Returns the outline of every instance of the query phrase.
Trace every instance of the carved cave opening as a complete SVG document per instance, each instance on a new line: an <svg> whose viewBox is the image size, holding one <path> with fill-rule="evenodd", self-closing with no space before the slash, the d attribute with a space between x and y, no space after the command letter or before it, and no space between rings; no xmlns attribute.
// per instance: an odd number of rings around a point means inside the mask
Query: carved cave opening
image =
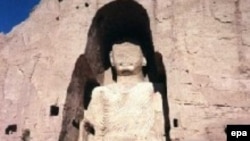
<svg viewBox="0 0 250 141"><path fill-rule="evenodd" d="M55 105L51 105L50 108L50 116L58 116L59 112L59 107Z"/></svg>
<svg viewBox="0 0 250 141"><path fill-rule="evenodd" d="M10 124L12 125L8 125L8 126L5 130L5 134L7 135L14 134L12 133L17 132L17 125L15 124Z"/></svg>
<svg viewBox="0 0 250 141"><path fill-rule="evenodd" d="M89 7L89 3L87 2L86 1L84 5L86 6L84 7Z"/></svg>
<svg viewBox="0 0 250 141"><path fill-rule="evenodd" d="M85 54L91 68L95 74L104 73L102 72L110 67L109 53L112 49L112 45L116 43L129 42L133 43L142 47L143 53L147 60L148 65L145 69L145 73L148 73L151 82L158 80L152 75L156 73L156 66L154 60L154 50L149 22L149 18L145 9L141 5L136 2L132 0L118 0L105 5L97 11L96 15L93 19L88 35L88 40L87 45L85 50Z"/></svg>
<svg viewBox="0 0 250 141"><path fill-rule="evenodd" d="M147 61L147 65L144 69L144 74L148 76L150 82L154 84L155 91L159 91L162 95L162 100L165 122L166 140L170 140L169 133L170 128L168 100L167 99L167 78L165 68L163 63L162 56L159 52L155 52L154 49L149 19L147 12L140 4L132 0L116 0L105 5L98 10L92 21L88 34L87 44L85 49L85 53L77 59L75 66L67 92L67 95L63 115L62 129L60 134L59 141L76 141L80 131L76 128L80 121L84 115L83 110L87 109L89 101L91 100L91 93L93 89L103 83L105 70L111 67L109 58L109 54L112 49L113 44L117 44L125 42L130 42L140 46Z"/></svg>
<svg viewBox="0 0 250 141"><path fill-rule="evenodd" d="M173 125L174 127L178 127L179 126L178 123L178 119L174 118L173 121Z"/></svg>

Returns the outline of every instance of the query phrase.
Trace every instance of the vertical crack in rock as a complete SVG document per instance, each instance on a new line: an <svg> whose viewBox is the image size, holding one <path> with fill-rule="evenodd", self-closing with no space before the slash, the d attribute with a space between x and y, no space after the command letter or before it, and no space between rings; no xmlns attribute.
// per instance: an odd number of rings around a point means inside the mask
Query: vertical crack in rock
<svg viewBox="0 0 250 141"><path fill-rule="evenodd" d="M6 93L5 92L5 86L6 88L5 83L6 78L7 80L7 75L9 70L9 66L7 63L7 67L5 73L4 71L4 76L3 81L4 79L3 83L2 92L2 100L6 99L5 98Z"/></svg>
<svg viewBox="0 0 250 141"><path fill-rule="evenodd" d="M207 16L208 18L208 13L209 9L207 3L210 1L208 0L202 0L201 4L202 10L202 24L205 25L206 25L206 21L205 23ZM200 31L201 37L200 35L201 42L200 40L201 44L200 50L202 50L203 49L205 45L204 44L204 39L205 41L204 37L205 39L204 32L205 34L204 28L201 28Z"/></svg>
<svg viewBox="0 0 250 141"><path fill-rule="evenodd" d="M175 30L176 21L175 20L175 0L171 0L171 33L172 33L171 37L174 44L174 49L176 46L176 42L177 42Z"/></svg>
<svg viewBox="0 0 250 141"><path fill-rule="evenodd" d="M192 53L189 51L186 38L187 38L187 32L185 27L184 32L184 45L187 53L191 55Z"/></svg>
<svg viewBox="0 0 250 141"><path fill-rule="evenodd" d="M239 69L240 73L246 73L246 71L244 65L245 58L244 49L242 35L242 16L240 8L240 0L236 0L235 3L235 22L237 38L238 54L240 65Z"/></svg>
<svg viewBox="0 0 250 141"><path fill-rule="evenodd" d="M158 6L157 8L158 4L157 0L153 0L153 6L152 4L153 10L153 18L152 18L154 26L153 24L153 28L156 29L158 21L159 21L157 15L157 10Z"/></svg>
<svg viewBox="0 0 250 141"><path fill-rule="evenodd" d="M29 77L30 83L31 81L33 76L37 65L40 59L41 55L40 53L38 54L35 56L34 55L35 62L32 69L31 73Z"/></svg>
<svg viewBox="0 0 250 141"><path fill-rule="evenodd" d="M171 48L170 52L173 52L169 55L173 56L175 54L177 47L177 41L175 25L176 25L175 9L176 8L175 5L175 0L171 0L171 5L168 7L172 10L169 11L171 12L170 15L170 31L171 29L170 33L170 37L173 44L173 47ZM174 57L170 57L172 62L175 60Z"/></svg>
<svg viewBox="0 0 250 141"><path fill-rule="evenodd" d="M241 0L240 2L240 0L236 0L235 3L236 10L235 13L236 22L237 30L238 35L240 35L238 41L239 39L239 44L241 44L241 48L245 49L244 48L244 46L250 47L250 44L245 43L242 36L243 36L242 33L244 24L243 26L242 23L242 13L240 7Z"/></svg>
<svg viewBox="0 0 250 141"><path fill-rule="evenodd" d="M240 2L241 2L240 0L236 0L235 3L235 26L237 37L238 56L239 63L239 67L238 69L241 75L242 74L247 75L247 77L250 77L250 69L247 65L248 63L246 57L246 53L245 49L246 50L243 42L242 31L242 13L240 7Z"/></svg>
<svg viewBox="0 0 250 141"><path fill-rule="evenodd" d="M157 0L153 0L153 19L155 20L157 17L157 8L158 4Z"/></svg>
<svg viewBox="0 0 250 141"><path fill-rule="evenodd" d="M244 52L242 48L242 28L241 30L242 24L241 26L242 22L241 24L242 20L242 17L240 9L240 0L236 0L235 3L235 25L237 37L238 43L237 41L238 45L237 43L238 48L239 60L240 62L244 60L245 59L243 54Z"/></svg>
<svg viewBox="0 0 250 141"><path fill-rule="evenodd" d="M25 39L24 34L20 35L22 36L22 42L23 42L26 49L27 46L27 42L26 44L27 41Z"/></svg>
<svg viewBox="0 0 250 141"><path fill-rule="evenodd" d="M203 18L206 16L206 10L207 12L206 8L207 10L206 3L207 1L206 0L202 0L201 3L202 10Z"/></svg>

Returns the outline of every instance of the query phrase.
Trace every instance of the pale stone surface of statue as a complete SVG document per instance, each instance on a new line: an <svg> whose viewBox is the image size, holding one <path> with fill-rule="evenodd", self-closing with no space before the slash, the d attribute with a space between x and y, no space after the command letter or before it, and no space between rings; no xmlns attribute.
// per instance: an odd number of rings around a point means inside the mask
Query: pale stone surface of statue
<svg viewBox="0 0 250 141"><path fill-rule="evenodd" d="M110 55L111 64L115 69L117 76L117 82L109 85L97 87L93 90L91 100L88 108L85 112L83 121L80 125L80 134L79 141L161 141L165 140L164 135L164 121L161 97L159 93L154 93L154 91L152 83L144 81L144 77L142 71L142 67L146 65L146 61L139 46L129 43L115 44ZM93 133L86 133L83 128L85 123L90 123L94 129Z"/></svg>

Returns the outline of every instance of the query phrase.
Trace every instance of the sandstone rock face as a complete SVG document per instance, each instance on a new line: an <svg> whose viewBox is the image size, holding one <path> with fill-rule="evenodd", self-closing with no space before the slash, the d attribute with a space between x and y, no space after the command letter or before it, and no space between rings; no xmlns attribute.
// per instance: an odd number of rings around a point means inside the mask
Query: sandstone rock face
<svg viewBox="0 0 250 141"><path fill-rule="evenodd" d="M225 140L226 136L224 129L227 124L250 124L250 37L250 0L191 0L187 1L179 0L137 0L148 12L155 50L162 54L162 58L166 69L167 79L168 101L170 112L170 118L171 128L170 135L173 140L190 141L202 141ZM7 35L0 34L0 139L4 141L20 141L23 133L29 129L31 141L57 141L61 132L63 109L69 84L76 60L84 52L87 39L87 34L93 18L98 9L112 0L95 0L91 1L83 0L42 0L26 21L18 25ZM51 106L60 108L58 114L51 112ZM174 127L173 121L178 124Z"/></svg>

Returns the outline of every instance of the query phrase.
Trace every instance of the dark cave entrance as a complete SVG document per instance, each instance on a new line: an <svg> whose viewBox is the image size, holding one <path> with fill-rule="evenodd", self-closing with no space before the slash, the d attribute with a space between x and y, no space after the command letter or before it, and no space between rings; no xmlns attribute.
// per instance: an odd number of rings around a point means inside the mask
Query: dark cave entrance
<svg viewBox="0 0 250 141"><path fill-rule="evenodd" d="M130 42L141 46L143 53L146 58L148 66L144 70L148 76L151 82L157 81L154 75L152 74L156 74L156 66L154 60L154 50L149 22L149 18L145 9L141 5L136 2L132 0L120 0L109 3L98 10L92 22L88 35L88 41L87 46L85 52L86 58L95 74L104 73L102 72L110 67L109 54L113 46L111 45L124 42Z"/></svg>
<svg viewBox="0 0 250 141"><path fill-rule="evenodd" d="M51 105L50 108L50 116L58 116L59 112L59 107L56 105Z"/></svg>
<svg viewBox="0 0 250 141"><path fill-rule="evenodd" d="M12 125L8 125L8 126L5 130L5 134L7 135L14 134L12 133L17 132L17 125L15 124L10 124Z"/></svg>
<svg viewBox="0 0 250 141"><path fill-rule="evenodd" d="M154 49L150 27L149 17L145 9L139 4L133 0L116 0L105 5L98 10L92 21L92 23L88 33L88 39L84 54L80 56L77 60L70 84L68 88L66 101L64 109L62 128L59 141L76 141L78 137L78 128L79 122L83 117L83 109L86 109L91 98L91 93L93 89L103 83L103 79L104 73L110 66L109 54L112 48L113 44L117 44L125 42L130 42L140 46L147 61L147 65L143 70L145 75L148 75L149 81L154 84L155 91L160 91L162 95L164 115L165 120L166 140L169 140L169 132L170 126L169 121L167 95L167 90L166 86L167 84L165 70L162 60L162 55L159 53L154 51Z"/></svg>

